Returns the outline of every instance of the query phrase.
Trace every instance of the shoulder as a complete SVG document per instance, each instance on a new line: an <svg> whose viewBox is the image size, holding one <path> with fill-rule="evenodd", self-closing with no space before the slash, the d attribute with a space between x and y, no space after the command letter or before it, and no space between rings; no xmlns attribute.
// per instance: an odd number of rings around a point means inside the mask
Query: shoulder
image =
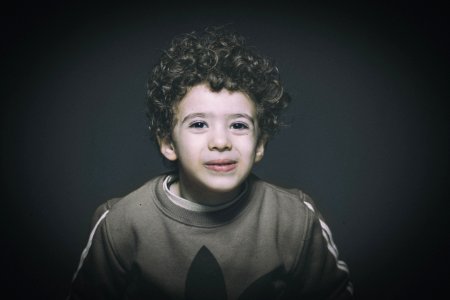
<svg viewBox="0 0 450 300"><path fill-rule="evenodd" d="M284 187L262 180L256 176L252 175L251 180L256 189L261 193L261 197L271 202L275 202L276 206L282 209L289 210L291 209L303 211L306 214L315 213L317 209L315 204L312 198L306 193L302 190L298 188L290 188Z"/></svg>
<svg viewBox="0 0 450 300"><path fill-rule="evenodd" d="M96 210L93 217L93 225L103 216L105 224L113 230L117 227L122 227L122 229L126 227L125 225L130 225L154 211L154 205L153 200L155 193L156 186L162 181L164 176L163 175L151 179L141 186L123 197L113 198L101 204Z"/></svg>
<svg viewBox="0 0 450 300"><path fill-rule="evenodd" d="M154 204L155 190L158 184L163 180L164 176L159 176L150 180L124 197L111 199L101 204L94 213L92 231L98 233L97 237L101 243L107 244L112 250L125 267L128 261L127 257L131 255L138 240L140 235L145 234L157 214Z"/></svg>
<svg viewBox="0 0 450 300"><path fill-rule="evenodd" d="M308 239L314 223L317 221L319 213L311 197L306 193L300 189L296 188L288 188L279 186L260 179L256 176L252 176L254 194L259 199L261 211L270 218L270 222L285 232L281 234L284 236L291 234L288 238L294 238L298 240Z"/></svg>

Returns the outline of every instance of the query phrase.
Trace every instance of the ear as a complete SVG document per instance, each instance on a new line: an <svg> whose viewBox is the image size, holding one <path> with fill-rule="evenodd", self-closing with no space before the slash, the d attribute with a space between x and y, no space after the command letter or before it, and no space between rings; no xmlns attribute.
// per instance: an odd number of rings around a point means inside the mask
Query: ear
<svg viewBox="0 0 450 300"><path fill-rule="evenodd" d="M162 155L166 158L171 161L175 161L177 158L176 150L172 141L169 137L166 137L162 138L158 137L158 141Z"/></svg>
<svg viewBox="0 0 450 300"><path fill-rule="evenodd" d="M256 147L255 159L255 163L261 161L264 155L264 152L267 139L265 137L261 137L258 142L258 143Z"/></svg>

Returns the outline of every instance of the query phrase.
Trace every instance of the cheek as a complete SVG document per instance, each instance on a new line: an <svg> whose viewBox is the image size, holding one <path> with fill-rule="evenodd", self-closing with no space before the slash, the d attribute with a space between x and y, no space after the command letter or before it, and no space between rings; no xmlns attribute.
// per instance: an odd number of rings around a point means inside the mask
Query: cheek
<svg viewBox="0 0 450 300"><path fill-rule="evenodd" d="M236 146L236 148L238 148L242 155L251 156L252 156L255 154L256 150L256 141L245 139L246 140L241 140L235 144Z"/></svg>
<svg viewBox="0 0 450 300"><path fill-rule="evenodd" d="M189 158L199 154L202 148L202 143L196 138L194 138L190 138L179 139L175 145L177 152L177 154L180 156Z"/></svg>

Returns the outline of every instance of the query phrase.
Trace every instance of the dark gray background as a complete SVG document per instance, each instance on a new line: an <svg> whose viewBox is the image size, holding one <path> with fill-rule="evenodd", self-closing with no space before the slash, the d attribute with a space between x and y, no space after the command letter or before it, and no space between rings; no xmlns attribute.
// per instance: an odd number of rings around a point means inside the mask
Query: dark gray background
<svg viewBox="0 0 450 300"><path fill-rule="evenodd" d="M192 5L175 3L159 4L81 4L44 1L37 5L22 1L2 11L2 158L3 192L2 282L15 298L60 299L64 297L88 235L90 218L96 206L111 197L124 195L165 169L148 137L145 116L145 84L150 69L174 35L213 25L230 23L264 54L275 58L293 102L286 116L293 123L270 143L264 161L254 169L259 176L284 186L299 187L314 198L333 231L342 258L349 264L359 299L412 299L414 295L433 300L439 291L444 291L449 281L448 193L449 149L448 98L449 64L448 11L432 2L394 1L386 5L377 4L300 2L296 5L278 1L270 5L259 2L244 5L232 2L214 2Z"/></svg>

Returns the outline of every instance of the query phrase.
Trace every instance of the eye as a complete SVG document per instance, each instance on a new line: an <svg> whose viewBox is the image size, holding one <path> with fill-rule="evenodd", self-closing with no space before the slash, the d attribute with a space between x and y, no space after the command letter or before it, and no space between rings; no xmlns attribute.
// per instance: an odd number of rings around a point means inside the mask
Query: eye
<svg viewBox="0 0 450 300"><path fill-rule="evenodd" d="M189 128L193 128L202 129L207 127L207 124L205 122L201 121L196 121L189 124Z"/></svg>
<svg viewBox="0 0 450 300"><path fill-rule="evenodd" d="M231 126L232 129L239 130L249 129L249 126L247 124L239 122L235 123L234 122Z"/></svg>

